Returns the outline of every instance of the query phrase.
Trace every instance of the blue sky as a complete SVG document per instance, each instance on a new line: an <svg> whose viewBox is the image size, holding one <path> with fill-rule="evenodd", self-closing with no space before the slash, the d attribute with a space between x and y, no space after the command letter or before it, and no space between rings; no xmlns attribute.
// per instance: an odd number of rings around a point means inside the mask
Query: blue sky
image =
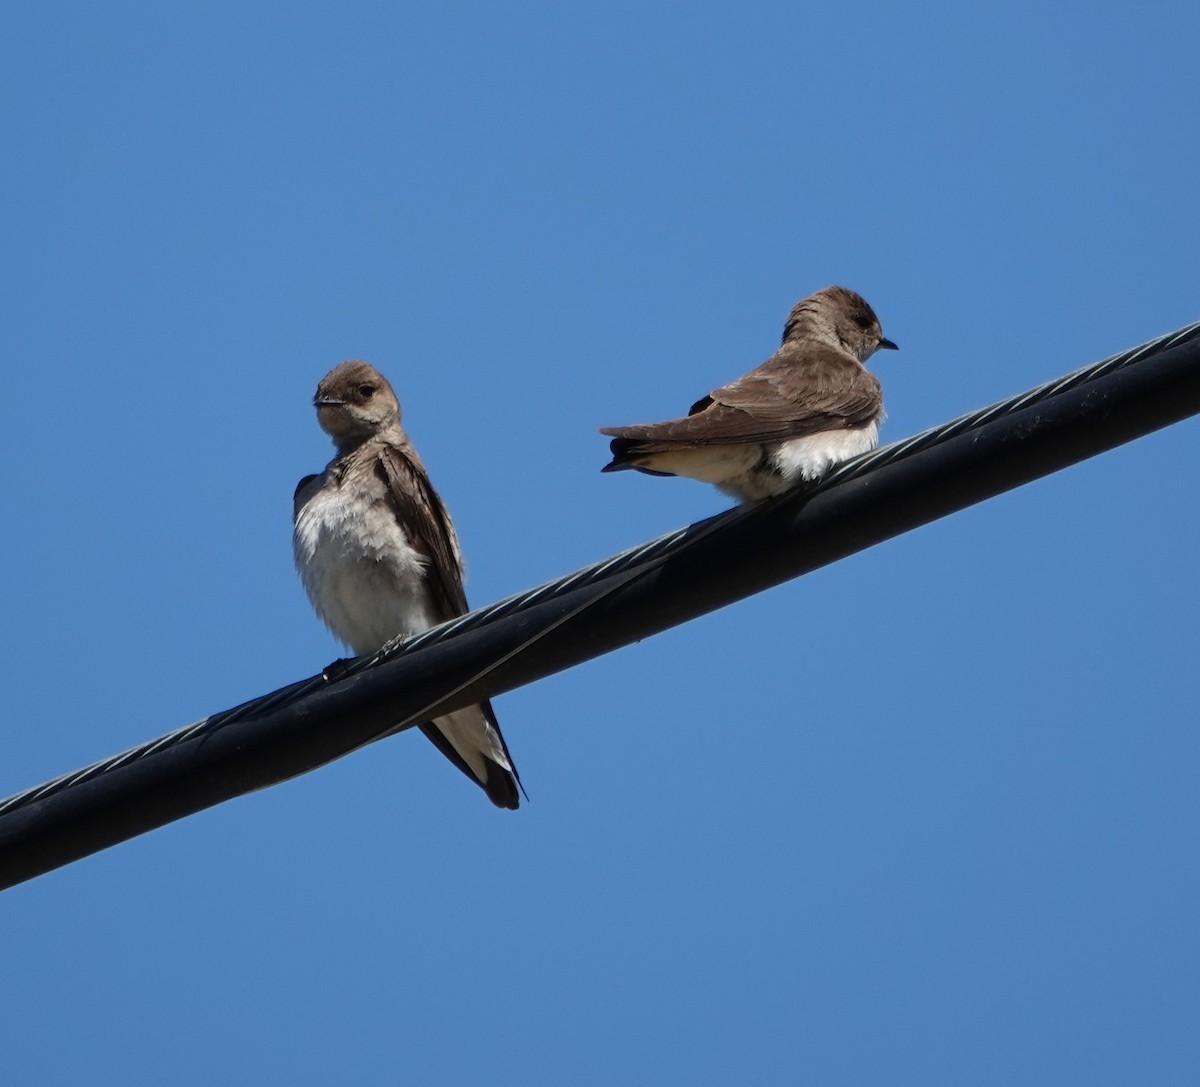
<svg viewBox="0 0 1200 1087"><path fill-rule="evenodd" d="M469 553L471 600L484 604L726 507L725 498L691 481L599 475L607 449L595 426L667 417L769 355L794 300L834 281L863 292L903 351L878 359L893 440L1199 318L1194 5L835 5L13 4L0 20L3 353L7 373L4 670L7 696L0 793L10 793L316 671L341 651L311 613L290 564L290 498L295 481L329 459L309 402L319 376L345 357L366 356L388 374ZM1195 668L1199 515L1191 492L1200 428L1190 421L736 606L497 700L497 709L532 799L518 814L497 812L417 734L405 734L309 775L157 831L0 895L0 1068L11 1083L595 1083L1193 1084L1200 1064Z"/></svg>

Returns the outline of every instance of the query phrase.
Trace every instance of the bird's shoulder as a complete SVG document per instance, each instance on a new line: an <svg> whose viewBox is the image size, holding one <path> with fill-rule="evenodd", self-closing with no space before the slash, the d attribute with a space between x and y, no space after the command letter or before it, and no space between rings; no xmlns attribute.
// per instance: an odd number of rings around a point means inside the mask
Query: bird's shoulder
<svg viewBox="0 0 1200 1087"><path fill-rule="evenodd" d="M293 495L293 520L297 518L300 512L320 489L325 473L317 473L304 476L296 485Z"/></svg>

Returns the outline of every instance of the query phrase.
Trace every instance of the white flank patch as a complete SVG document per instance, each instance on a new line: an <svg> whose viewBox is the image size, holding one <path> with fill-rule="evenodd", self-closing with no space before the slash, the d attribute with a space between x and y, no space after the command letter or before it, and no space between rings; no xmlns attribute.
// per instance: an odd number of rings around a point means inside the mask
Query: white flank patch
<svg viewBox="0 0 1200 1087"><path fill-rule="evenodd" d="M771 455L772 462L782 476L786 487L801 480L814 481L820 478L833 466L875 448L878 443L879 424L877 420L864 428L827 431L783 442Z"/></svg>

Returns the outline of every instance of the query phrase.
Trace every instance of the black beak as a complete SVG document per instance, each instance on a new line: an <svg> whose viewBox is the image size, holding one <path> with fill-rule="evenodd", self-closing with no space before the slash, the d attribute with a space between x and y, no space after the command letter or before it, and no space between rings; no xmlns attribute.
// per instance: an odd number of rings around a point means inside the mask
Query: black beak
<svg viewBox="0 0 1200 1087"><path fill-rule="evenodd" d="M314 397L313 403L315 407L328 406L338 406L344 404L344 401L331 398Z"/></svg>
<svg viewBox="0 0 1200 1087"><path fill-rule="evenodd" d="M885 338L881 338L878 345L879 348L895 350L899 350L898 345L889 339Z"/></svg>

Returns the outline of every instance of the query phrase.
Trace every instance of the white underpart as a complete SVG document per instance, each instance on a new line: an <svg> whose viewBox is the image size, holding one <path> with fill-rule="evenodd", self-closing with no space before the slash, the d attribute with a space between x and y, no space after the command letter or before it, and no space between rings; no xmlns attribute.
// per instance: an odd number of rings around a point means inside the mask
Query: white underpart
<svg viewBox="0 0 1200 1087"><path fill-rule="evenodd" d="M745 479L762 458L762 446L755 444L697 447L649 454L635 458L637 464L656 471L690 478L722 487L732 485Z"/></svg>
<svg viewBox="0 0 1200 1087"><path fill-rule="evenodd" d="M878 444L879 424L877 420L862 428L832 430L782 442L770 454L770 460L783 479L782 490L800 480L814 481L820 478L834 465L871 450Z"/></svg>
<svg viewBox="0 0 1200 1087"><path fill-rule="evenodd" d="M294 528L293 542L295 565L314 608L333 633L357 654L373 653L396 636L418 634L436 624L436 611L427 588L424 556L413 549L390 508L374 496L345 487L320 489L301 509ZM471 706L434 721L480 781L487 781L487 770L481 752L506 769L513 770L499 738L479 706Z"/></svg>
<svg viewBox="0 0 1200 1087"><path fill-rule="evenodd" d="M465 708L435 719L436 727L443 733L480 781L486 781L488 775L486 765L480 757L481 748L498 765L511 771L513 767L505 754L497 735L478 705Z"/></svg>
<svg viewBox="0 0 1200 1087"><path fill-rule="evenodd" d="M397 635L419 633L434 624L432 604L425 583L425 558L411 547L388 505L344 487L320 489L302 508L296 522L293 539L295 563L314 608L333 633L357 654L373 653Z"/></svg>

